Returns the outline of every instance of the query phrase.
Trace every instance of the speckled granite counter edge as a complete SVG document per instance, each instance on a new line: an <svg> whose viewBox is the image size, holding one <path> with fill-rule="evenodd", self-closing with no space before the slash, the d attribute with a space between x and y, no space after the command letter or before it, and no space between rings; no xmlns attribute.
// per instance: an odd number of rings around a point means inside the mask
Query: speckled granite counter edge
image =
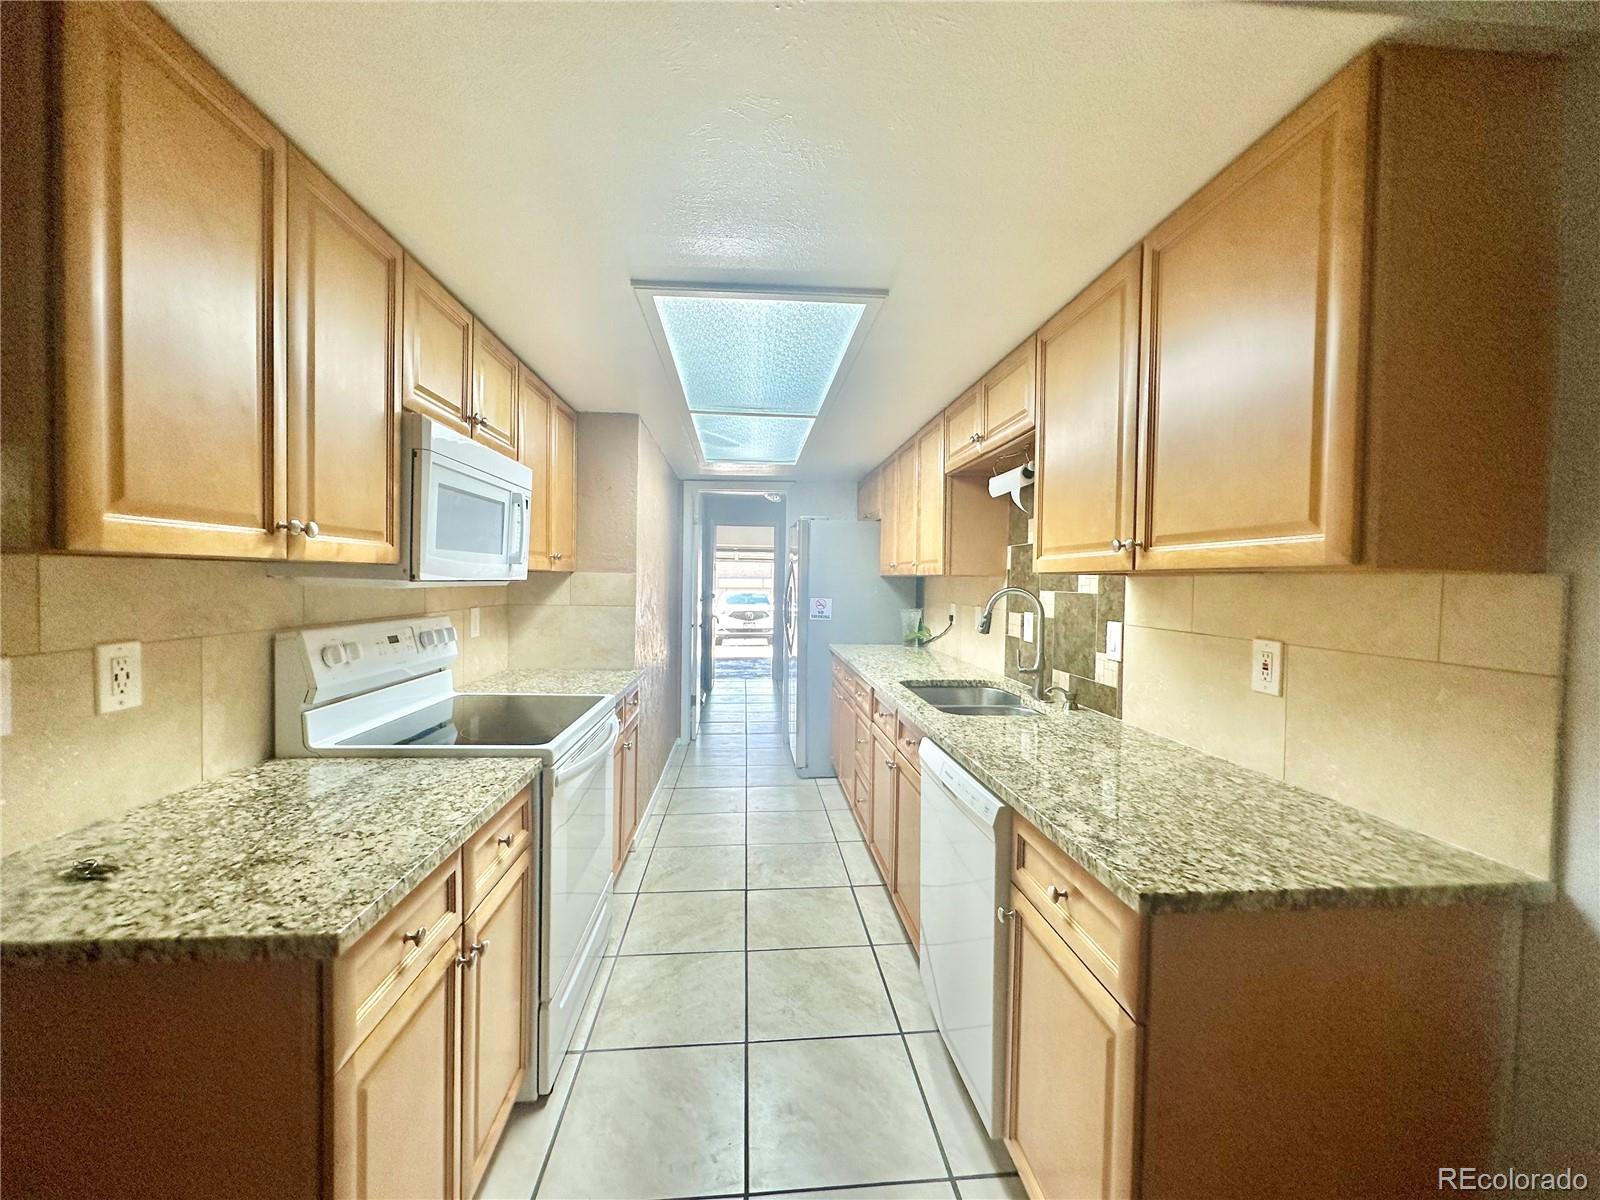
<svg viewBox="0 0 1600 1200"><path fill-rule="evenodd" d="M1393 883L1329 887L1244 890L1230 888L1211 891L1156 891L1134 886L1050 818L952 742L938 738L936 725L946 716L905 688L902 673L888 678L846 647L831 647L832 655L876 690L886 691L899 711L941 749L1127 905L1144 914L1192 912L1286 910L1372 907L1435 906L1458 903L1549 903L1556 897L1555 884L1497 863L1505 878L1493 882L1458 881L1412 885ZM962 661L931 654L926 664L942 682L998 687L1022 698L1031 707L1042 708L1021 685L1006 677L987 674ZM1211 759L1203 751L1161 738L1178 753ZM1073 719L1115 723L1115 718L1080 710ZM1390 825L1374 815L1362 814L1373 822ZM1403 831L1412 837L1427 838L1413 831ZM1441 849L1457 850L1439 842Z"/></svg>

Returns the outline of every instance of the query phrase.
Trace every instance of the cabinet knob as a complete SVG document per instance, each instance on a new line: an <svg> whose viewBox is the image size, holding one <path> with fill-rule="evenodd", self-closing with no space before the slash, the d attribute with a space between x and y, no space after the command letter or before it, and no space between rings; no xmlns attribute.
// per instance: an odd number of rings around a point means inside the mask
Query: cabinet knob
<svg viewBox="0 0 1600 1200"><path fill-rule="evenodd" d="M473 943L470 949L472 957L479 957L485 954L490 944L490 940L486 938Z"/></svg>
<svg viewBox="0 0 1600 1200"><path fill-rule="evenodd" d="M510 847L513 843L515 839L515 834L503 835L496 838L496 842L501 846Z"/></svg>
<svg viewBox="0 0 1600 1200"><path fill-rule="evenodd" d="M1004 926L1015 913L1015 909L1008 909L1003 906L997 907L997 922Z"/></svg>
<svg viewBox="0 0 1600 1200"><path fill-rule="evenodd" d="M314 538L320 535L320 529L316 521L303 522L297 519L291 519L286 522L279 522L275 529L287 531L291 536L305 536L309 538Z"/></svg>
<svg viewBox="0 0 1600 1200"><path fill-rule="evenodd" d="M455 959L456 964L461 967L469 967L473 964L475 957L475 953L469 953L465 955L458 954Z"/></svg>
<svg viewBox="0 0 1600 1200"><path fill-rule="evenodd" d="M632 750L634 747L634 743L631 739L623 742L623 746L624 750Z"/></svg>
<svg viewBox="0 0 1600 1200"><path fill-rule="evenodd" d="M1047 896L1051 902L1056 903L1065 902L1069 897L1070 893L1068 889L1060 888L1051 883L1046 889Z"/></svg>
<svg viewBox="0 0 1600 1200"><path fill-rule="evenodd" d="M985 435L981 431L973 435L974 442L981 443L985 439Z"/></svg>
<svg viewBox="0 0 1600 1200"><path fill-rule="evenodd" d="M402 938L403 943L410 943L420 946L428 932L427 927L419 927L418 929L403 933Z"/></svg>
<svg viewBox="0 0 1600 1200"><path fill-rule="evenodd" d="M1131 539L1126 539L1112 538L1110 544L1111 551L1118 552L1132 548L1133 544Z"/></svg>
<svg viewBox="0 0 1600 1200"><path fill-rule="evenodd" d="M549 557L550 557L551 561L559 561L563 556L561 552L552 552Z"/></svg>

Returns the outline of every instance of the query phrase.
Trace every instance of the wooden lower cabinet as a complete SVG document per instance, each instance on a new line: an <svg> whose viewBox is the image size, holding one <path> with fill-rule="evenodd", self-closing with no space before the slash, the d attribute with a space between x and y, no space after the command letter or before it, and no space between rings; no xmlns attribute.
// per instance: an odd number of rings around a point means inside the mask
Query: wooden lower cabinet
<svg viewBox="0 0 1600 1200"><path fill-rule="evenodd" d="M913 954L920 954L920 775L906 756L897 749L896 757L894 812L894 864L891 898L908 935Z"/></svg>
<svg viewBox="0 0 1600 1200"><path fill-rule="evenodd" d="M338 1198L425 1197L453 1198L462 1196L461 1109L461 957L455 941L446 943L335 1076L333 1083L333 1195Z"/></svg>
<svg viewBox="0 0 1600 1200"><path fill-rule="evenodd" d="M525 856L500 882L468 918L463 934L464 964L461 1036L462 1046L461 1133L464 1194L470 1198L487 1167L526 1072L531 1069L533 1057L532 1020L535 1003L532 861Z"/></svg>
<svg viewBox="0 0 1600 1200"><path fill-rule="evenodd" d="M895 837L896 825L894 812L897 768L893 743L875 730L872 736L871 825L867 844L887 885L893 886L895 862Z"/></svg>
<svg viewBox="0 0 1600 1200"><path fill-rule="evenodd" d="M1005 1142L1031 1196L1107 1200L1132 1196L1139 1029L1018 888L1013 888L1008 1038L1008 1073Z"/></svg>
<svg viewBox="0 0 1600 1200"><path fill-rule="evenodd" d="M641 816L638 788L638 770L640 717L639 712L639 691L636 687L627 692L618 705L617 713L622 722L613 750L614 808L614 871L619 871L632 847Z"/></svg>

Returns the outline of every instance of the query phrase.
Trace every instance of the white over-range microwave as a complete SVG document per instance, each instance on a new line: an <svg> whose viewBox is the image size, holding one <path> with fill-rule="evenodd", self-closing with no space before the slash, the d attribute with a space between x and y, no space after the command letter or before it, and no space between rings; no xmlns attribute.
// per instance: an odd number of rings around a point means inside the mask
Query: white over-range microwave
<svg viewBox="0 0 1600 1200"><path fill-rule="evenodd" d="M532 469L423 415L407 412L402 421L400 546L397 564L327 564L293 563L274 565L273 574L317 575L329 581L365 582L405 586L498 582L527 578Z"/></svg>

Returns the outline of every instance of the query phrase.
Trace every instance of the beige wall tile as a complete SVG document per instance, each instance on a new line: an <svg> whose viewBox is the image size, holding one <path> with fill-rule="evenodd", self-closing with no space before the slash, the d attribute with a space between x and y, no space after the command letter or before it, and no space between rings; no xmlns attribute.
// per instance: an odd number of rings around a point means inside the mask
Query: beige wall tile
<svg viewBox="0 0 1600 1200"><path fill-rule="evenodd" d="M492 585L430 588L425 590L425 611L430 614L447 613L464 610L470 607L505 606L508 602L509 583Z"/></svg>
<svg viewBox="0 0 1600 1200"><path fill-rule="evenodd" d="M135 806L199 782L202 774L201 714L202 674L199 639L145 643L142 654L144 682L142 707L101 716L95 713L93 655L90 649L26 656L13 660L13 733L2 741L4 805L0 807L0 837L7 852L123 812Z"/></svg>
<svg viewBox="0 0 1600 1200"><path fill-rule="evenodd" d="M639 418L632 414L583 412L577 415L576 462L577 470L576 565L589 571L630 571L635 568L637 549L636 541L639 500Z"/></svg>
<svg viewBox="0 0 1600 1200"><path fill-rule="evenodd" d="M1282 777L1284 756L1284 699L1253 692L1250 686L1250 642L1245 640L1131 626L1125 629L1123 681L1123 719L1129 723L1276 777ZM1287 686L1295 686L1291 673Z"/></svg>
<svg viewBox="0 0 1600 1200"><path fill-rule="evenodd" d="M480 608L480 631L477 637L471 637L469 613L465 610L450 614L458 632L460 652L455 671L457 685L469 684L506 669L508 664L509 632L508 609L504 606Z"/></svg>
<svg viewBox="0 0 1600 1200"><path fill-rule="evenodd" d="M1192 628L1194 605L1194 578L1190 576L1145 576L1131 575L1127 578L1125 624L1173 630L1188 630Z"/></svg>
<svg viewBox="0 0 1600 1200"><path fill-rule="evenodd" d="M1193 631L1230 637L1274 639L1291 644L1429 660L1438 656L1441 578L1432 574L1345 573L1295 574L1207 574L1194 577Z"/></svg>
<svg viewBox="0 0 1600 1200"><path fill-rule="evenodd" d="M305 586L305 624L309 626L344 624L411 616L423 615L426 609L427 589L367 585L308 582Z"/></svg>
<svg viewBox="0 0 1600 1200"><path fill-rule="evenodd" d="M509 584L507 588L507 603L513 605L527 605L570 604L573 573L536 572L530 574L526 579Z"/></svg>
<svg viewBox="0 0 1600 1200"><path fill-rule="evenodd" d="M1564 577L1549 575L1449 575L1444 577L1440 659L1445 662L1546 675L1559 675L1562 669L1567 586Z"/></svg>
<svg viewBox="0 0 1600 1200"><path fill-rule="evenodd" d="M203 691L203 775L209 780L236 769L251 767L273 756L275 739L273 701L273 633L249 632L203 638L201 644Z"/></svg>
<svg viewBox="0 0 1600 1200"><path fill-rule="evenodd" d="M636 575L631 571L619 572L575 571L571 577L571 602L576 605L632 606L635 602Z"/></svg>
<svg viewBox="0 0 1600 1200"><path fill-rule="evenodd" d="M509 658L512 667L556 667L585 666L609 668L633 667L635 660L634 607L512 605L508 610L510 635Z"/></svg>
<svg viewBox="0 0 1600 1200"><path fill-rule="evenodd" d="M35 653L39 650L38 556L30 554L7 554L0 557L0 654L11 656Z"/></svg>
<svg viewBox="0 0 1600 1200"><path fill-rule="evenodd" d="M1288 781L1354 805L1401 824L1543 876L1550 873L1560 684L1547 677L1293 647L1286 653L1285 674L1289 705L1286 757Z"/></svg>
<svg viewBox="0 0 1600 1200"><path fill-rule="evenodd" d="M40 647L46 652L87 647L108 641L137 640L148 642L300 625L305 610L299 581L268 577L264 564L86 556L45 555L39 561Z"/></svg>

